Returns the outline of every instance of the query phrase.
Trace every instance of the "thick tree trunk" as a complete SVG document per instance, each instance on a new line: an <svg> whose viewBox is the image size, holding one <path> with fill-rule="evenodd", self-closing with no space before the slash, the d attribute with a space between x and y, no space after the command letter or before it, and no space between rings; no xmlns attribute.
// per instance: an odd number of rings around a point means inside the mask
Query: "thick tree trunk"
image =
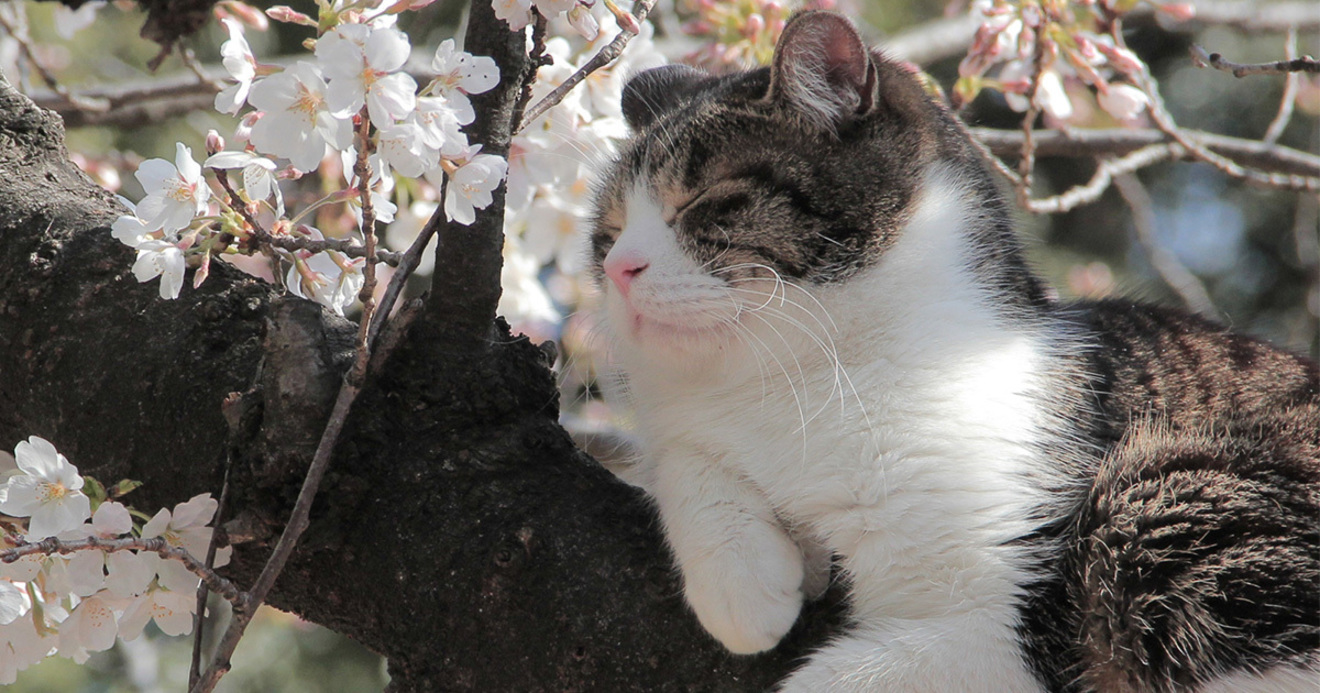
<svg viewBox="0 0 1320 693"><path fill-rule="evenodd" d="M357 402L303 541L274 589L272 603L342 632L386 656L397 691L765 691L841 618L838 592L814 607L784 645L767 655L735 658L704 634L686 607L651 510L643 498L576 449L559 425L550 352L494 323L484 329L495 339L455 339L446 311L425 311ZM229 576L250 585L287 516L351 349L352 326L303 300L279 297L272 288L221 265L200 290L186 289L177 301L159 300L155 283L138 284L129 272L134 252L111 238L108 227L121 210L66 159L60 121L0 82L0 446L36 434L52 440L83 472L109 482L126 477L146 482L129 500L146 511L207 491L218 494L227 464L232 492L225 525L238 544ZM245 394L221 410L229 392Z"/></svg>

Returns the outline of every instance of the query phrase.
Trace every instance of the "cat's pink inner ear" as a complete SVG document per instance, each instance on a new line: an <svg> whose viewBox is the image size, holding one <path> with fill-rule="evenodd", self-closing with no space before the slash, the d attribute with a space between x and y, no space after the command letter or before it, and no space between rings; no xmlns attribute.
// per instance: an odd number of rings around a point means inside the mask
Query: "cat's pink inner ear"
<svg viewBox="0 0 1320 693"><path fill-rule="evenodd" d="M814 11L797 14L787 25L777 44L772 67L770 97L787 101L820 125L835 125L846 117L870 110L875 79L867 47L849 20L834 13Z"/></svg>

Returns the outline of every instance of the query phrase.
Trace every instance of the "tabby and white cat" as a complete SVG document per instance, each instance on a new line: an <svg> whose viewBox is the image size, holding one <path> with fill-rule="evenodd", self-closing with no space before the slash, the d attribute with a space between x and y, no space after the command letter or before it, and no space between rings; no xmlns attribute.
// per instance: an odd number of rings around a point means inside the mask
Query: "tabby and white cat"
<svg viewBox="0 0 1320 693"><path fill-rule="evenodd" d="M624 111L636 135L606 174L598 196L592 243L608 323L638 422L647 480L684 581L686 599L705 628L735 654L771 649L790 629L821 576L812 546L826 546L850 586L852 625L781 684L783 692L833 691L1316 691L1320 683L1320 385L1315 364L1177 311L1116 301L1065 305L1052 301L1024 261L1008 205L960 124L902 67L867 49L848 21L830 13L805 13L789 22L769 68L717 78L679 65L641 73L624 90Z"/></svg>

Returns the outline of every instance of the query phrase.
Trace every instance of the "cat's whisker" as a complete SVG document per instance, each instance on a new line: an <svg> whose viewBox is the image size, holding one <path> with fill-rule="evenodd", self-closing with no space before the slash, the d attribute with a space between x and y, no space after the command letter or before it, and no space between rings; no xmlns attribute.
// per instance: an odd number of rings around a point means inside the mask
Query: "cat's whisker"
<svg viewBox="0 0 1320 693"><path fill-rule="evenodd" d="M818 417L825 409L834 397L835 393L839 393L841 405L845 404L844 395L843 379L847 377L832 340L827 334L824 339L814 333L804 324L782 311L772 308L756 311L762 315L757 315L773 330L778 331L769 320L764 319L763 315L768 315L800 330L821 350L832 369L833 380L830 391L826 395L822 407L809 418L808 422ZM846 409L841 409L841 415L846 414ZM860 408L862 405L861 400L857 399Z"/></svg>

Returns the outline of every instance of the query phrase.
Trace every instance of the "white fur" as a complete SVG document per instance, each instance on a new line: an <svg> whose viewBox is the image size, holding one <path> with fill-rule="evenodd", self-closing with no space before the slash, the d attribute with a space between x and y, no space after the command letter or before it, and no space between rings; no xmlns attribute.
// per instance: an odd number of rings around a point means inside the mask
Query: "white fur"
<svg viewBox="0 0 1320 693"><path fill-rule="evenodd" d="M785 525L828 544L853 580L854 631L817 654L783 684L783 691L1038 691L1015 634L1017 600L1029 576L1022 550L1004 543L1031 530L1028 514L1053 478L1033 447L1047 422L1037 403L1050 367L1048 344L1056 337L1018 327L999 316L966 268L964 233L974 213L954 176L939 172L928 175L913 218L878 264L839 284L809 289L765 278L724 287L683 254L657 205L640 186L627 205L628 222L614 249L643 253L652 265L633 283L628 301L609 286L605 305L619 348L614 355L627 374L640 437L666 534L684 576L686 598L705 628L735 653L771 648L795 621L809 572Z"/></svg>
<svg viewBox="0 0 1320 693"><path fill-rule="evenodd" d="M1278 666L1261 673L1237 672L1212 681L1200 687L1197 693L1320 693L1320 669L1289 666Z"/></svg>

